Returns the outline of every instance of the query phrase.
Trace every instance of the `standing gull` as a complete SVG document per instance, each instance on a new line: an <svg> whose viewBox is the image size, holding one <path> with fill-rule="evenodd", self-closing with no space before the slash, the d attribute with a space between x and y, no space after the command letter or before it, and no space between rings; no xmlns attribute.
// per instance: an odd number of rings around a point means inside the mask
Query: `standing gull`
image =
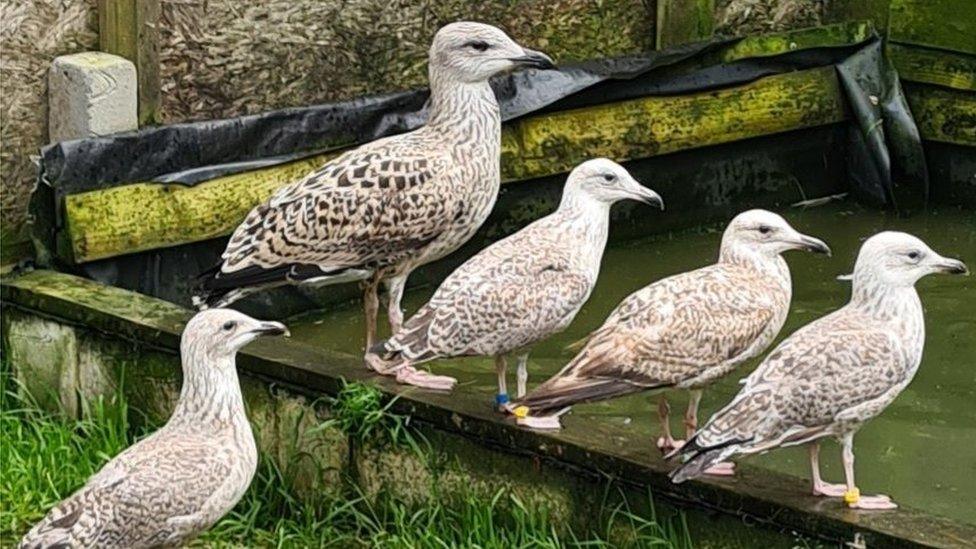
<svg viewBox="0 0 976 549"><path fill-rule="evenodd" d="M447 25L436 34L429 52L430 101L428 123L415 131L374 141L342 155L295 183L282 188L264 203L253 209L233 234L222 256L222 263L201 277L200 294L193 300L201 307L223 306L262 288L301 283L326 284L362 279L365 287L366 350L375 338L379 283L384 282L388 289L390 326L394 332L402 325L401 297L407 277L414 268L445 256L467 241L486 219L495 202L500 183L500 117L498 105L488 78L519 67L553 68L551 60L542 53L522 48L496 27L477 23L460 22Z"/></svg>
<svg viewBox="0 0 976 549"><path fill-rule="evenodd" d="M764 210L751 210L735 216L723 234L718 262L707 267L665 278L631 294L612 312L601 328L589 335L580 353L561 371L512 406L521 424L538 428L559 428L558 416L538 417L580 402L602 400L641 391L673 388L690 390L691 397L684 421L689 438L697 427L697 408L704 388L729 373L745 361L762 353L780 331L789 310L792 290L789 269L781 254L791 248L829 254L829 249L822 241L796 232L781 216ZM668 403L665 396L661 395L658 410L662 434L657 446L667 453L684 443L671 437ZM713 472L731 474L730 464Z"/></svg>
<svg viewBox="0 0 976 549"><path fill-rule="evenodd" d="M506 354L518 353L518 396L525 393L528 347L568 326L589 296L596 282L608 234L610 205L620 200L633 199L664 207L658 194L637 183L623 167L607 159L594 159L579 165L569 175L560 204L555 212L534 222L518 232L484 249L452 273L441 285L430 300L389 339L377 345L367 356L367 363L381 374L395 375L400 382L438 389L452 389L456 381L451 377L418 375L414 365L439 358L478 355L494 355L498 377L498 403L503 406L508 400L506 386Z"/></svg>
<svg viewBox="0 0 976 549"><path fill-rule="evenodd" d="M901 232L882 232L868 239L862 247L854 268L852 298L846 306L804 327L782 342L745 382L745 386L727 406L715 414L696 436L674 454L691 455L687 462L671 474L675 483L697 476L712 463L734 456L765 452L776 447L809 444L814 495L843 497L850 507L864 509L889 509L897 507L887 496L861 496L854 480L853 436L864 423L880 414L911 381L921 361L924 339L924 314L914 283L922 277L934 273L966 274L967 270L963 262L942 257L917 238ZM833 436L842 443L846 485L823 483L819 470L819 439Z"/></svg>
<svg viewBox="0 0 976 549"><path fill-rule="evenodd" d="M246 416L235 365L235 353L260 335L286 333L285 326L275 322L260 322L238 312L224 309L215 309L197 314L187 325L182 337L181 348L184 381L176 409L164 427L117 455L76 492L53 508L21 541L20 548L79 547L117 548L179 546L209 528L235 505L249 486L255 472L257 455L254 438Z"/></svg>

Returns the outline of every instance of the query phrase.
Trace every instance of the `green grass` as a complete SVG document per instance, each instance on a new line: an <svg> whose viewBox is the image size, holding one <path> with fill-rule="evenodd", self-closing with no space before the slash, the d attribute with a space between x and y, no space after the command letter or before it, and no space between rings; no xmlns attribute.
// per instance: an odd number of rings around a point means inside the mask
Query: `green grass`
<svg viewBox="0 0 976 549"><path fill-rule="evenodd" d="M386 494L371 499L364 496L351 480L344 496L300 496L289 475L289 463L282 466L263 455L254 482L240 503L211 530L193 543L193 547L471 547L494 548L531 547L619 547L619 539L634 547L692 547L683 518L661 525L653 515L644 518L621 507L608 510L604 531L582 533L559 531L552 526L546 509L530 508L509 491L499 491L491 499L472 495L414 505ZM133 412L120 396L93 404L85 420L67 420L40 410L31 400L20 397L4 371L0 390L0 546L11 546L52 505L75 490L104 463L147 431L134 432L128 420ZM350 384L331 405L333 418L330 422L358 440L400 444L419 452L427 451L422 439L413 435L405 417L389 413L390 403L383 403L379 392L366 386Z"/></svg>

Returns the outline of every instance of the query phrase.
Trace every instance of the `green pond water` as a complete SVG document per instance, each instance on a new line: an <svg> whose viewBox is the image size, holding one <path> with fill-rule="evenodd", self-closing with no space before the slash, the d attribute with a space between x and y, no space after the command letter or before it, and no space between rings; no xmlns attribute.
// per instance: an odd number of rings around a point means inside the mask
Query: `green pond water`
<svg viewBox="0 0 976 549"><path fill-rule="evenodd" d="M855 438L856 474L862 493L886 493L902 504L976 525L976 363L976 277L932 275L917 284L926 313L927 339L922 363L914 381L882 415L865 426ZM799 230L826 240L834 252L831 258L799 252L787 253L794 283L794 295L790 315L780 337L845 304L849 296L849 283L835 280L835 276L849 273L862 240L883 229L902 230L919 236L940 254L965 260L971 268L976 267L976 212L945 209L902 219L847 203L835 203L824 207L780 212ZM595 291L570 328L535 347L529 362L530 388L555 372L573 356L565 347L599 326L612 308L627 294L660 278L708 264L716 258L722 227L714 226L611 245L604 256L600 280ZM564 422L567 430L586 429L600 437L600 424L610 424L628 434L619 444L644 447L647 452L656 452L652 441L657 437L656 396L644 394L576 407ZM361 353L363 326L359 303L339 310L314 313L289 324L294 338L350 353ZM430 363L431 371L457 377L462 385L456 390L483 394L487 405L493 398L496 382L491 358L464 358ZM748 458L747 462L805 478L810 478L806 448L790 448ZM735 395L739 381L759 363L757 359L705 392L700 411L701 422ZM830 440L822 445L821 464L826 480L843 482L839 445ZM672 430L677 435L683 435L681 419L688 394L672 391ZM434 290L422 287L405 295L404 306L408 315L415 312ZM510 365L509 389L514 391L514 364ZM811 505L820 504L811 496Z"/></svg>

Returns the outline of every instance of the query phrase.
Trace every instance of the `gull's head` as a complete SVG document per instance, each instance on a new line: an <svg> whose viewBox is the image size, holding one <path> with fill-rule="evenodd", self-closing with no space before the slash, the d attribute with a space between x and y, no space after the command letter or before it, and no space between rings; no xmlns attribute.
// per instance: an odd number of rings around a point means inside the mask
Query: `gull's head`
<svg viewBox="0 0 976 549"><path fill-rule="evenodd" d="M288 329L280 322L260 321L234 310L218 308L203 311L195 315L187 324L183 333L181 345L184 351L203 353L213 358L231 356L256 338L266 335L288 335Z"/></svg>
<svg viewBox="0 0 976 549"><path fill-rule="evenodd" d="M483 82L498 74L524 67L543 69L556 68L552 60L543 53L522 47L501 30L491 25L473 22L454 22L443 27L436 33L429 51L429 62L432 77L442 77L460 82L469 83Z"/></svg>
<svg viewBox="0 0 976 549"><path fill-rule="evenodd" d="M855 284L862 278L872 278L890 286L913 286L917 280L927 275L936 273L957 274L969 274L965 264L958 260L944 257L935 252L919 238L903 232L885 231L868 238L861 247L855 264L854 275Z"/></svg>
<svg viewBox="0 0 976 549"><path fill-rule="evenodd" d="M739 214L728 225L723 235L722 244L723 253L733 249L747 249L768 256L776 256L786 251L795 249L830 255L831 251L824 242L816 238L800 233L778 214L763 209L754 209Z"/></svg>
<svg viewBox="0 0 976 549"><path fill-rule="evenodd" d="M598 201L609 205L622 200L636 200L664 209L663 200L657 193L636 181L625 168L615 162L605 158L598 158L584 162L576 167L570 174L568 178L565 191L566 195L575 194L584 194Z"/></svg>

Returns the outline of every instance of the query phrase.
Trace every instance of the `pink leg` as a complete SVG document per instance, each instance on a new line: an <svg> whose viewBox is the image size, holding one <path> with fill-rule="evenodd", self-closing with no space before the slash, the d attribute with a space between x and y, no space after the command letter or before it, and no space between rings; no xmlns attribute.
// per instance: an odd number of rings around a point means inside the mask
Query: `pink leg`
<svg viewBox="0 0 976 549"><path fill-rule="evenodd" d="M662 394L659 399L658 408L658 414L661 427L662 436L658 438L656 445L662 453L668 453L681 447L685 441L674 439L671 432L669 419L670 413L670 406L667 400L666 395Z"/></svg>
<svg viewBox="0 0 976 549"><path fill-rule="evenodd" d="M387 281L388 307L388 318L391 330L391 335L396 334L402 326L404 318L403 312L401 308L401 302L406 280L406 276L398 276Z"/></svg>
<svg viewBox="0 0 976 549"><path fill-rule="evenodd" d="M843 452L843 458L847 489L844 498L850 508L870 510L884 510L897 508L897 506L887 495L861 496L854 480L854 472L853 433L848 433L842 438Z"/></svg>
<svg viewBox="0 0 976 549"><path fill-rule="evenodd" d="M364 282L364 305L366 332L365 352L368 352L375 342L376 333L377 315L379 307L379 302L377 293L379 280L375 277Z"/></svg>
<svg viewBox="0 0 976 549"><path fill-rule="evenodd" d="M847 489L845 484L833 484L824 482L821 478L819 468L819 442L813 442L808 446L811 466L812 482L812 491L813 495L830 497L843 497Z"/></svg>

